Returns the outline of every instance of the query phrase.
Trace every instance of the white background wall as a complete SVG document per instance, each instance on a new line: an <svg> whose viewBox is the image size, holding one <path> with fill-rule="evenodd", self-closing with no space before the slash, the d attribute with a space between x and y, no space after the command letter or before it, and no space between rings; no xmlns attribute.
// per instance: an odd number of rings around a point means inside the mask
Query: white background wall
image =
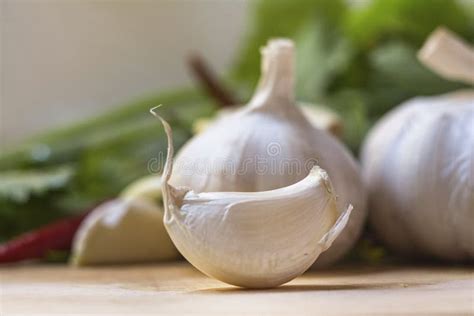
<svg viewBox="0 0 474 316"><path fill-rule="evenodd" d="M191 83L189 72L185 64L186 57L192 50L202 53L216 70L223 72L230 64L244 31L249 6L245 0L156 0L0 0L0 89L0 149L54 126L59 126L95 115L129 100L163 90Z"/></svg>

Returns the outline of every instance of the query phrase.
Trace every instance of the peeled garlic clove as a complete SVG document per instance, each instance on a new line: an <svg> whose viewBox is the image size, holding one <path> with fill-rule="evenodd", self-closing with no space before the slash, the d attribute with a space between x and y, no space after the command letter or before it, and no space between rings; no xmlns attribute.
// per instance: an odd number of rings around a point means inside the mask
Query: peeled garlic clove
<svg viewBox="0 0 474 316"><path fill-rule="evenodd" d="M278 286L291 280L301 274L309 268L323 251L327 249L347 224L352 206L342 213L338 210L334 191L327 173L319 167L313 167L309 175L298 183L279 189L269 191L249 193L245 192L221 192L197 193L185 187L175 188L168 183L172 170L173 150L170 126L162 120L169 141L168 154L164 174L163 188L165 212L164 223L174 243L184 257L203 273L230 284L253 288L266 288Z"/></svg>
<svg viewBox="0 0 474 316"><path fill-rule="evenodd" d="M121 198L102 204L92 211L81 224L73 240L72 263L78 265L110 264L155 261L163 261L178 258L179 254L170 239L163 225L163 211L161 207L145 199L125 200Z"/></svg>
<svg viewBox="0 0 474 316"><path fill-rule="evenodd" d="M312 105L304 103L300 105L303 113L310 123L316 128L318 128L330 133L336 137L341 138L343 134L343 125L342 120L337 113L323 106ZM215 119L209 118L200 118L195 121L193 125L193 131L195 135L204 131L212 124L228 115L236 112L239 108L239 106L234 106L222 109L221 109Z"/></svg>
<svg viewBox="0 0 474 316"><path fill-rule="evenodd" d="M345 226L349 218L350 210L342 214L337 210L334 195L328 190L329 182L326 173L316 166L308 177L292 186L271 191L252 193L207 193L181 192L175 195L170 193L168 210L165 216L165 225L176 246L187 260L203 273L230 284L253 288L265 288L278 286L295 278L308 269L323 251L329 247Z"/></svg>
<svg viewBox="0 0 474 316"><path fill-rule="evenodd" d="M185 258L203 273L230 284L253 288L268 288L284 284L305 272L315 261L321 253L329 247L345 226L349 217L350 211L340 214L336 206L334 195L328 189L329 183L326 173L316 166L308 177L294 185L277 190L253 193L195 193L191 191L170 193L168 210L165 216L165 224L173 241Z"/></svg>

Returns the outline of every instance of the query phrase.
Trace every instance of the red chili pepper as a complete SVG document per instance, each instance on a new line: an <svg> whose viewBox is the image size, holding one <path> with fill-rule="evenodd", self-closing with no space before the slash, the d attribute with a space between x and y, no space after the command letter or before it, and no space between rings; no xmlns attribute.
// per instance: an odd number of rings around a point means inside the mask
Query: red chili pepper
<svg viewBox="0 0 474 316"><path fill-rule="evenodd" d="M82 221L92 210L88 210L83 214L76 216L59 220L35 230L25 233L5 243L0 246L0 263L10 263L30 259L34 259L43 258L49 251L56 250L65 250L70 249L73 238Z"/></svg>

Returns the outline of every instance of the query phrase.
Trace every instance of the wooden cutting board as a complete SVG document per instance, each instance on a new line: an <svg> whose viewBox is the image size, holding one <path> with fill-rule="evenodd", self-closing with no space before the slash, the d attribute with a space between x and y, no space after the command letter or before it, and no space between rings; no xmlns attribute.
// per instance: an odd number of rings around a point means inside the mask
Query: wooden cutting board
<svg viewBox="0 0 474 316"><path fill-rule="evenodd" d="M61 315L76 314L99 315L110 313L117 315L181 315L185 314L202 315L360 315L474 315L474 269L466 267L450 268L442 267L344 267L327 271L311 272L281 287L270 290L246 290L231 286L206 277L185 262L168 264L143 265L120 267L74 268L63 265L29 265L0 268L0 315L26 314L31 315Z"/></svg>

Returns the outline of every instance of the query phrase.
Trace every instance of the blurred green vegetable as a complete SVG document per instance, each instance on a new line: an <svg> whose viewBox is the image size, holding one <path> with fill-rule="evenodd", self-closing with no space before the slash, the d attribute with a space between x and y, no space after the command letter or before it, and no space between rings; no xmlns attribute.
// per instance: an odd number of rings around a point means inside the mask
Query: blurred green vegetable
<svg viewBox="0 0 474 316"><path fill-rule="evenodd" d="M31 171L15 170L0 172L0 199L6 200L10 200L15 203L22 203L28 201L32 195L42 195L52 191L64 188L70 181L73 175L72 168L66 167L61 167L49 170L35 170Z"/></svg>
<svg viewBox="0 0 474 316"><path fill-rule="evenodd" d="M354 44L362 50L370 50L375 46L387 40L400 39L411 45L420 47L430 33L439 25L445 25L453 31L471 40L474 35L474 24L472 13L472 8L467 12L460 2L453 0L431 0L427 1L411 0L372 0L369 5L352 11L345 22L344 26L347 31L348 36L352 39ZM465 1L464 6L472 5Z"/></svg>
<svg viewBox="0 0 474 316"><path fill-rule="evenodd" d="M244 84L248 90L248 93L252 92L260 74L260 57L259 50L267 41L270 37L286 37L294 39L301 30L314 21L319 21L323 24L329 27L341 25L347 10L347 6L343 0L296 0L291 2L284 0L269 0L267 1L256 1L252 10L252 20L246 40L243 44L242 48L237 57L235 65L231 71L231 77L237 81Z"/></svg>
<svg viewBox="0 0 474 316"><path fill-rule="evenodd" d="M109 197L113 197L132 181L147 174L158 171L163 161L154 161L166 148L164 132L148 112L150 107L160 103L164 105L161 109L163 114L175 127L175 143L180 146L191 134L191 123L196 116L208 113L213 109L202 94L192 90L183 90L134 102L108 114L70 128L57 130L34 139L0 156L0 240L4 240L23 232L47 223L55 219L79 212Z"/></svg>
<svg viewBox="0 0 474 316"><path fill-rule="evenodd" d="M51 207L66 189L70 183L73 176L73 169L69 167L64 166L57 168L50 168L42 170L13 170L0 172L0 241L8 238L20 233L47 223L61 215L61 213L58 208Z"/></svg>
<svg viewBox="0 0 474 316"><path fill-rule="evenodd" d="M207 110L201 106L207 101L201 93L188 89L164 94L136 101L122 106L114 111L67 128L59 129L32 139L18 147L10 150L0 156L0 170L15 168L39 167L80 160L83 152L119 141L123 143L134 139L136 131L140 132L142 124L153 122L148 112L149 108L154 105L163 104L162 113L181 128L183 124L189 125L195 114ZM160 127L155 130L160 131Z"/></svg>

